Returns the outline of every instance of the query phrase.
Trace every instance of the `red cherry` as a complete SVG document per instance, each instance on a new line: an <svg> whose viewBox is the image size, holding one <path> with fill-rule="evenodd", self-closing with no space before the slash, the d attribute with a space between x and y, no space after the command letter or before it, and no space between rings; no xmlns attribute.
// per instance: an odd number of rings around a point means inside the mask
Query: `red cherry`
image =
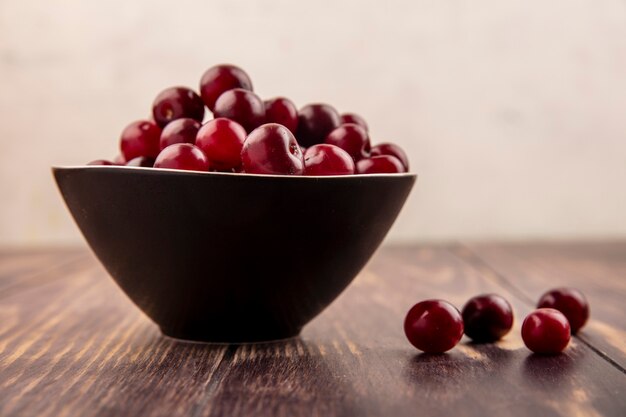
<svg viewBox="0 0 626 417"><path fill-rule="evenodd" d="M358 125L362 127L364 130L369 131L368 126L365 120L365 119L358 115L353 113L345 113L341 115L341 124L353 123Z"/></svg>
<svg viewBox="0 0 626 417"><path fill-rule="evenodd" d="M380 156L376 156L358 161L356 165L356 170L357 174L391 173L400 173L405 172L402 163L395 157L387 155Z"/></svg>
<svg viewBox="0 0 626 417"><path fill-rule="evenodd" d="M242 126L231 120L224 118L216 118L203 125L198 132L196 140L196 144L207 156L212 166L218 170L231 170L241 165L241 152L246 136L246 131Z"/></svg>
<svg viewBox="0 0 626 417"><path fill-rule="evenodd" d="M328 144L319 144L308 148L304 154L305 170L305 175L310 176L345 175L355 174L355 165L353 160L347 152L336 146Z"/></svg>
<svg viewBox="0 0 626 417"><path fill-rule="evenodd" d="M128 161L139 156L146 156L154 158L159 154L159 142L161 130L154 122L145 120L139 120L128 125L122 132L120 144L122 154L126 161Z"/></svg>
<svg viewBox="0 0 626 417"><path fill-rule="evenodd" d="M253 92L239 88L229 90L220 95L215 104L214 112L215 117L222 117L230 119L238 123L244 127L248 133L263 123L265 116L265 110L263 101Z"/></svg>
<svg viewBox="0 0 626 417"><path fill-rule="evenodd" d="M252 91L253 90L251 81L248 75L241 69L233 65L222 64L209 68L203 75L200 82L200 91L203 101L210 110L214 111L216 101L224 92L232 89L239 88Z"/></svg>
<svg viewBox="0 0 626 417"><path fill-rule="evenodd" d="M133 159L125 164L126 166L143 167L153 167L154 165L155 160L153 158L145 157L138 157Z"/></svg>
<svg viewBox="0 0 626 417"><path fill-rule="evenodd" d="M96 166L100 165L101 166L107 166L116 165L116 164L110 161L102 159L97 159L99 160L94 160L88 163L87 164L87 165Z"/></svg>
<svg viewBox="0 0 626 417"><path fill-rule="evenodd" d="M265 101L265 123L276 123L281 124L289 129L294 134L296 134L298 123L298 112L296 106L291 100L283 97L278 97Z"/></svg>
<svg viewBox="0 0 626 417"><path fill-rule="evenodd" d="M190 118L202 122L205 112L204 101L192 90L185 87L172 87L162 91L155 99L153 105L153 115L154 119L159 126L163 127L173 120L184 118Z"/></svg>
<svg viewBox="0 0 626 417"><path fill-rule="evenodd" d="M566 317L560 311L550 308L540 308L529 314L524 321L522 327L522 338L526 346L532 351L539 354L555 354L563 351L568 344L570 339L570 325Z"/></svg>
<svg viewBox="0 0 626 417"><path fill-rule="evenodd" d="M267 174L302 175L304 171L304 160L299 146L294 136L286 127L273 123L269 123L261 126L250 133L244 143L241 155L243 168L246 173Z"/></svg>
<svg viewBox="0 0 626 417"><path fill-rule="evenodd" d="M204 171L208 171L210 166L209 161L204 153L197 147L191 144L185 143L179 143L171 145L163 150L158 156L154 164L154 168L166 168L183 170Z"/></svg>
<svg viewBox="0 0 626 417"><path fill-rule="evenodd" d="M339 147L346 151L356 161L358 161L369 156L367 150L369 147L369 138L366 130L356 124L343 124L329 133L325 140L325 143L334 145Z"/></svg>
<svg viewBox="0 0 626 417"><path fill-rule="evenodd" d="M405 319L404 326L405 334L411 344L418 349L428 353L442 353L451 349L459 342L462 337L464 328L462 318L460 313L454 306L447 302L442 300L426 300L414 305L409 311Z"/></svg>
<svg viewBox="0 0 626 417"><path fill-rule="evenodd" d="M201 123L196 120L189 118L182 118L174 120L166 125L163 129L160 138L160 149L163 150L168 146L177 143L195 143L196 136L199 129L200 129Z"/></svg>
<svg viewBox="0 0 626 417"><path fill-rule="evenodd" d="M397 145L390 143L381 143L371 148L371 156L375 156L388 155L396 157L403 164L405 172L408 172L409 168L409 161L407 156L403 149Z"/></svg>
<svg viewBox="0 0 626 417"><path fill-rule="evenodd" d="M500 339L509 332L513 324L513 312L509 303L501 296L494 294L487 294L474 297L467 302L462 311L465 334L477 342L492 342Z"/></svg>
<svg viewBox="0 0 626 417"><path fill-rule="evenodd" d="M298 126L296 136L300 144L306 147L321 143L323 143L328 134L340 125L341 120L339 114L332 106L325 104L309 104L300 109L298 116Z"/></svg>
<svg viewBox="0 0 626 417"><path fill-rule="evenodd" d="M556 288L545 293L540 299L537 306L539 308L552 308L558 310L568 319L571 329L572 334L576 334L580 328L584 326L589 317L589 305L584 295L578 290L570 288Z"/></svg>

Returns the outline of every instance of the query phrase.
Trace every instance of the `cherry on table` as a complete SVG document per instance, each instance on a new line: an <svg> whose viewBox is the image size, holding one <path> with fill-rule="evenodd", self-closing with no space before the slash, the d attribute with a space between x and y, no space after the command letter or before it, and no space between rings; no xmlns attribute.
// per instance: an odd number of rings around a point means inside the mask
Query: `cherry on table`
<svg viewBox="0 0 626 417"><path fill-rule="evenodd" d="M161 129L154 122L146 120L140 120L131 123L122 131L120 142L120 146L122 154L125 160L129 161L139 156L145 156L155 158L160 153L159 142L161 134Z"/></svg>
<svg viewBox="0 0 626 417"><path fill-rule="evenodd" d="M214 112L215 104L220 95L229 90L237 88L253 91L252 83L248 75L240 68L236 66L227 64L223 64L214 66L208 69L203 75L200 82L200 94L207 107Z"/></svg>
<svg viewBox="0 0 626 417"><path fill-rule="evenodd" d="M368 126L364 118L357 114L353 113L345 113L341 115L341 123L343 124L352 123L356 124L360 126L367 131L369 130Z"/></svg>
<svg viewBox="0 0 626 417"><path fill-rule="evenodd" d="M355 165L351 156L344 150L336 146L328 144L320 144L309 147L304 153L305 175L310 176L345 175L355 174Z"/></svg>
<svg viewBox="0 0 626 417"><path fill-rule="evenodd" d="M462 310L462 315L464 323L465 334L476 342L493 342L499 340L510 331L513 325L513 312L511 306L506 299L496 294L486 294L474 297L467 302Z"/></svg>
<svg viewBox="0 0 626 417"><path fill-rule="evenodd" d="M395 157L388 155L382 155L380 156L375 156L368 158L362 159L356 163L356 168L357 174L391 173L402 173L406 171L400 160Z"/></svg>
<svg viewBox="0 0 626 417"><path fill-rule="evenodd" d="M463 320L460 312L451 303L441 300L426 300L414 305L407 314L404 323L404 328L405 334L410 343L418 349L427 353L443 353L453 348L459 342L462 337L464 329Z"/></svg>
<svg viewBox="0 0 626 417"><path fill-rule="evenodd" d="M248 133L259 126L264 123L265 115L265 106L262 100L256 94L251 91L239 88L235 88L227 91L220 95L215 104L213 113L216 118L221 117L230 119L238 123L244 127Z"/></svg>
<svg viewBox="0 0 626 417"><path fill-rule="evenodd" d="M537 305L538 308L552 308L561 312L567 319L570 325L572 334L576 334L580 328L584 326L589 317L589 305L584 295L579 291L575 289L562 287L551 290L542 295Z"/></svg>
<svg viewBox="0 0 626 417"><path fill-rule="evenodd" d="M368 152L370 145L369 137L366 130L354 123L350 123L339 126L328 134L325 140L325 143L337 146L346 151L353 159L356 162L369 156L369 152Z"/></svg>
<svg viewBox="0 0 626 417"><path fill-rule="evenodd" d="M568 344L570 340L570 325L566 317L560 311L550 308L540 308L529 314L525 319L522 326L522 338L526 346L532 351L539 354L556 354L562 352Z"/></svg>
<svg viewBox="0 0 626 417"><path fill-rule="evenodd" d="M204 171L208 171L210 167L209 161L204 153L199 148L194 145L186 143L180 143L167 146L158 156L154 164L154 168L166 168L183 170Z"/></svg>
<svg viewBox="0 0 626 417"><path fill-rule="evenodd" d="M279 124L269 123L261 126L250 133L244 143L241 154L242 160L242 167L246 173L267 174L300 175L304 174L304 162L301 150L295 138L289 129Z"/></svg>
<svg viewBox="0 0 626 417"><path fill-rule="evenodd" d="M328 134L341 124L341 119L337 111L331 105L315 103L307 105L300 109L298 113L298 126L296 136L300 144L307 147L317 144L323 143Z"/></svg>
<svg viewBox="0 0 626 417"><path fill-rule="evenodd" d="M244 142L246 138L246 131L241 125L234 121L224 118L217 118L209 121L201 127L197 134L195 143L206 155L214 169L222 171L228 171L241 165L241 153Z"/></svg>
<svg viewBox="0 0 626 417"><path fill-rule="evenodd" d="M403 165L406 172L408 172L409 168L409 161L407 156L403 149L397 145L392 143L381 143L371 148L371 156L376 156L387 155L396 157Z"/></svg>
<svg viewBox="0 0 626 417"><path fill-rule="evenodd" d="M286 127L295 135L297 131L298 121L298 111L294 103L289 99L282 97L277 97L265 101L265 123L277 123Z"/></svg>
<svg viewBox="0 0 626 417"><path fill-rule="evenodd" d="M172 87L164 90L156 97L153 103L153 116L156 123L162 128L172 121L181 118L190 118L202 122L205 112L205 108L203 100L191 89L184 87Z"/></svg>

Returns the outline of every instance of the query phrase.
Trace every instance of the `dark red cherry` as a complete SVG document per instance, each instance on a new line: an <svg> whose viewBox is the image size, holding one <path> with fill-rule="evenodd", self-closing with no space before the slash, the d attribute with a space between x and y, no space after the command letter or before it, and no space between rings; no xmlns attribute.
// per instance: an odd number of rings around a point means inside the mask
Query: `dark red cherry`
<svg viewBox="0 0 626 417"><path fill-rule="evenodd" d="M213 113L216 118L221 117L230 119L238 123L244 127L248 133L264 123L265 116L265 109L263 101L257 95L251 91L238 88L226 91L217 99Z"/></svg>
<svg viewBox="0 0 626 417"><path fill-rule="evenodd" d="M397 145L390 143L381 143L371 148L371 156L375 156L388 155L396 157L403 165L406 172L408 172L409 168L409 161L407 156L403 149Z"/></svg>
<svg viewBox="0 0 626 417"><path fill-rule="evenodd" d="M160 150L159 145L161 130L154 122L145 120L139 120L128 125L122 132L120 143L121 152L125 160L129 161L139 156L145 156L154 158L158 155Z"/></svg>
<svg viewBox="0 0 626 417"><path fill-rule="evenodd" d="M158 156L154 164L154 168L166 168L183 170L204 171L208 171L210 167L209 161L204 153L199 148L194 145L186 143L180 143L171 145L163 150Z"/></svg>
<svg viewBox="0 0 626 417"><path fill-rule="evenodd" d="M323 143L329 133L341 124L341 119L338 113L332 106L325 104L309 104L300 109L298 116L298 126L296 136L300 144L307 147L317 144Z"/></svg>
<svg viewBox="0 0 626 417"><path fill-rule="evenodd" d="M198 132L196 140L196 144L207 156L213 168L221 171L228 171L241 165L241 152L246 136L246 131L241 125L229 119L223 118L216 118L203 125Z"/></svg>
<svg viewBox="0 0 626 417"><path fill-rule="evenodd" d="M550 308L540 308L529 314L524 321L522 327L522 338L526 346L532 351L539 354L555 354L563 351L568 344L570 339L570 325L566 317L560 311Z"/></svg>
<svg viewBox="0 0 626 417"><path fill-rule="evenodd" d="M160 139L160 149L162 150L168 146L177 143L189 143L194 144L198 130L200 129L201 125L199 121L189 118L183 118L177 119L169 123L163 128Z"/></svg>
<svg viewBox="0 0 626 417"><path fill-rule="evenodd" d="M204 101L192 90L185 87L172 87L162 91L155 99L153 103L153 115L154 119L159 126L164 127L171 121L182 118L190 118L202 122L205 112Z"/></svg>
<svg viewBox="0 0 626 417"><path fill-rule="evenodd" d="M410 343L418 349L428 353L443 353L453 348L461 339L464 331L463 320L459 311L451 304L442 300L426 300L414 305L407 314L404 324L404 331Z"/></svg>
<svg viewBox="0 0 626 417"><path fill-rule="evenodd" d="M105 166L118 165L110 161L102 159L97 159L99 160L94 160L86 164L95 166L99 165L101 166Z"/></svg>
<svg viewBox="0 0 626 417"><path fill-rule="evenodd" d="M355 165L351 156L344 150L336 146L328 144L318 144L308 148L304 154L305 170L305 175L310 176L345 175L355 174Z"/></svg>
<svg viewBox="0 0 626 417"><path fill-rule="evenodd" d="M298 119L298 112L294 103L289 99L282 97L278 97L265 101L265 123L276 123L281 124L286 127L295 135L297 131Z"/></svg>
<svg viewBox="0 0 626 417"><path fill-rule="evenodd" d="M343 124L352 123L356 124L360 126L367 131L369 130L366 122L365 119L358 115L353 113L345 113L341 115L341 123Z"/></svg>
<svg viewBox="0 0 626 417"><path fill-rule="evenodd" d="M584 326L589 317L589 305L584 295L578 290L570 288L556 288L545 293L540 299L537 306L539 308L552 308L558 310L568 319L571 329L572 334L576 334L580 328Z"/></svg>
<svg viewBox="0 0 626 417"><path fill-rule="evenodd" d="M325 143L334 145L339 147L346 151L354 160L356 162L369 156L368 150L369 148L369 137L366 130L356 124L351 123L341 125L329 133L325 139Z"/></svg>
<svg viewBox="0 0 626 417"><path fill-rule="evenodd" d="M302 175L304 172L304 160L299 146L294 136L286 127L273 123L262 125L250 133L244 143L241 155L243 168L246 173L265 174Z"/></svg>
<svg viewBox="0 0 626 417"><path fill-rule="evenodd" d="M357 174L389 173L400 173L405 172L402 163L395 157L387 155L380 156L376 156L358 161L356 165L356 170Z"/></svg>
<svg viewBox="0 0 626 417"><path fill-rule="evenodd" d="M224 64L209 68L203 75L200 82L200 93L204 102L209 109L213 111L217 100L224 92L232 89L239 88L252 91L253 89L251 81L248 75L241 69L233 65Z"/></svg>
<svg viewBox="0 0 626 417"><path fill-rule="evenodd" d="M143 167L153 167L154 165L155 160L154 158L144 157L138 157L133 159L125 164L126 166Z"/></svg>
<svg viewBox="0 0 626 417"><path fill-rule="evenodd" d="M462 315L464 322L465 334L476 342L491 342L499 340L511 330L513 323L513 312L509 303L501 296L494 294L486 294L474 297L467 302L463 308Z"/></svg>

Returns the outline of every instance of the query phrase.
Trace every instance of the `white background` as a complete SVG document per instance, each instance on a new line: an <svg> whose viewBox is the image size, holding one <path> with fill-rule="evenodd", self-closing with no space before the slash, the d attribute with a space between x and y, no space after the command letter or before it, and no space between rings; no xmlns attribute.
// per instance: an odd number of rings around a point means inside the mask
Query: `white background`
<svg viewBox="0 0 626 417"><path fill-rule="evenodd" d="M182 84L195 87L203 71L215 63L232 62L249 71L257 92L264 98L286 94L299 105L316 101L332 102L340 111L357 111L369 121L373 141L395 141L405 148L420 179L389 238L393 240L604 238L626 236L626 0L537 0L327 1L303 2L280 0L250 1L0 0L0 245L70 243L81 240L52 182L49 166L57 164L81 164L93 159L115 157L120 130L130 121L147 116L154 96L165 87Z"/></svg>

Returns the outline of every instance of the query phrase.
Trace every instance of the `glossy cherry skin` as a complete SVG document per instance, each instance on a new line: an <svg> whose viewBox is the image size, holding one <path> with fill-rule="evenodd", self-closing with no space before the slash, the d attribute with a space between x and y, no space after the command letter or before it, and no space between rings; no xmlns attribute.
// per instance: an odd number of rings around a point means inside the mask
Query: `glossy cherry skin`
<svg viewBox="0 0 626 417"><path fill-rule="evenodd" d="M246 131L241 125L231 120L224 118L216 118L203 125L198 132L196 140L196 144L207 156L213 168L221 171L231 170L241 165L241 152L246 136Z"/></svg>
<svg viewBox="0 0 626 417"><path fill-rule="evenodd" d="M278 97L265 101L265 123L278 123L288 128L294 135L297 133L298 119L298 111L294 103L289 99L282 97Z"/></svg>
<svg viewBox="0 0 626 417"><path fill-rule="evenodd" d="M513 312L510 304L501 296L494 294L486 294L474 297L467 302L462 310L462 315L464 323L465 334L476 342L493 342L499 340L510 331L513 325Z"/></svg>
<svg viewBox="0 0 626 417"><path fill-rule="evenodd" d="M212 111L214 110L216 101L224 92L233 89L238 88L253 91L252 83L248 75L240 68L233 65L224 64L214 66L208 69L203 75L200 82L200 94L207 107Z"/></svg>
<svg viewBox="0 0 626 417"><path fill-rule="evenodd" d="M289 175L302 175L304 172L304 160L299 146L294 136L286 127L273 123L269 123L261 126L250 133L244 143L241 155L243 170L247 173Z"/></svg>
<svg viewBox="0 0 626 417"><path fill-rule="evenodd" d="M195 142L197 133L201 126L199 121L189 118L181 118L172 121L163 128L160 138L159 147L162 150L168 146L177 143L189 143L194 144Z"/></svg>
<svg viewBox="0 0 626 417"><path fill-rule="evenodd" d="M388 155L396 157L403 165L406 172L408 172L409 168L409 161L407 156L403 149L397 145L390 143L381 143L371 148L371 156L375 156Z"/></svg>
<svg viewBox="0 0 626 417"><path fill-rule="evenodd" d="M309 104L300 109L298 113L298 128L296 134L299 143L303 146L307 147L324 142L329 133L338 127L341 123L341 119L338 113L332 106L325 104Z"/></svg>
<svg viewBox="0 0 626 417"><path fill-rule="evenodd" d="M125 164L126 166L143 167L153 167L154 165L155 159L153 158L145 157L141 156L143 157L138 157L133 159Z"/></svg>
<svg viewBox="0 0 626 417"><path fill-rule="evenodd" d="M154 164L154 168L163 168L198 171L208 171L210 167L209 161L205 154L200 149L194 145L186 143L180 143L171 145L163 150L158 156Z"/></svg>
<svg viewBox="0 0 626 417"><path fill-rule="evenodd" d="M225 92L217 99L213 113L216 118L221 117L230 119L242 125L247 132L250 132L263 123L265 118L265 106L262 100L254 93L250 91L242 89L233 89Z"/></svg>
<svg viewBox="0 0 626 417"><path fill-rule="evenodd" d="M99 160L94 160L88 163L87 164L87 165L98 166L98 165L103 166L107 166L118 165L110 161L102 159L97 159Z"/></svg>
<svg viewBox="0 0 626 417"><path fill-rule="evenodd" d="M404 328L405 334L410 343L418 349L427 353L442 353L451 349L459 342L463 335L463 320L459 311L451 304L442 300L426 300L414 305L408 312L404 322Z"/></svg>
<svg viewBox="0 0 626 417"><path fill-rule="evenodd" d="M376 156L369 158L362 159L356 163L356 170L357 174L389 173L400 173L405 172L404 167L398 159L392 156L386 155Z"/></svg>
<svg viewBox="0 0 626 417"><path fill-rule="evenodd" d="M354 160L356 162L369 156L368 150L370 146L369 137L367 131L357 124L350 123L341 125L329 133L325 139L325 143L334 145L339 147L346 151Z"/></svg>
<svg viewBox="0 0 626 417"><path fill-rule="evenodd" d="M139 120L128 125L122 132L120 143L121 152L125 160L129 161L139 156L145 156L155 158L160 153L159 143L161 130L154 122L145 120Z"/></svg>
<svg viewBox="0 0 626 417"><path fill-rule="evenodd" d="M552 308L558 310L566 317L569 322L572 334L576 334L580 328L584 326L589 317L589 305L584 295L578 290L570 288L556 288L545 293L540 299L537 305L538 308Z"/></svg>
<svg viewBox="0 0 626 417"><path fill-rule="evenodd" d="M364 118L361 117L361 116L354 113L345 113L341 115L341 123L343 124L352 123L356 124L360 126L367 131L369 130L368 126Z"/></svg>
<svg viewBox="0 0 626 417"><path fill-rule="evenodd" d="M562 352L568 344L570 340L570 325L566 317L560 311L550 308L540 308L529 314L524 321L522 327L522 338L526 346L532 351L539 354L556 354Z"/></svg>
<svg viewBox="0 0 626 417"><path fill-rule="evenodd" d="M304 154L305 170L305 175L310 176L345 175L355 174L355 165L351 156L344 150L336 146L328 144L318 144L308 148Z"/></svg>
<svg viewBox="0 0 626 417"><path fill-rule="evenodd" d="M164 127L171 121L182 118L190 118L202 122L205 112L205 108L204 103L200 97L192 90L185 87L172 87L162 91L155 99L153 103L153 117L155 121L159 126Z"/></svg>

